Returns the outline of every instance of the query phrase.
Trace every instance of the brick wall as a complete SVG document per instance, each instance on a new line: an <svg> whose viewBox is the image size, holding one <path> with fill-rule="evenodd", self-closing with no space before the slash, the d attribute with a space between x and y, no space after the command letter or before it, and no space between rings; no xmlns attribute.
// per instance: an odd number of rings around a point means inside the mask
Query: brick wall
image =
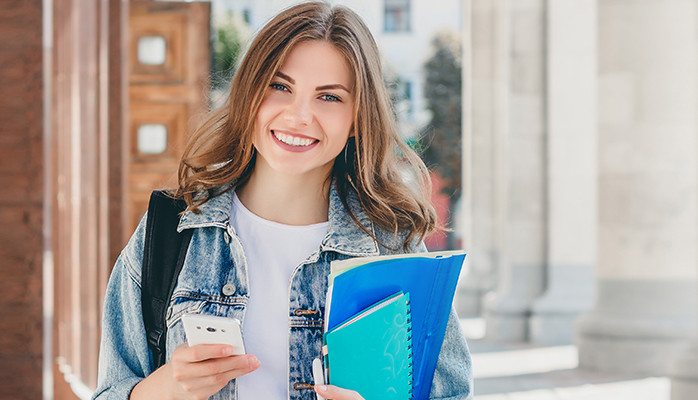
<svg viewBox="0 0 698 400"><path fill-rule="evenodd" d="M0 1L0 383L0 399L41 399L42 391L42 198L43 194L42 81L42 0Z"/></svg>

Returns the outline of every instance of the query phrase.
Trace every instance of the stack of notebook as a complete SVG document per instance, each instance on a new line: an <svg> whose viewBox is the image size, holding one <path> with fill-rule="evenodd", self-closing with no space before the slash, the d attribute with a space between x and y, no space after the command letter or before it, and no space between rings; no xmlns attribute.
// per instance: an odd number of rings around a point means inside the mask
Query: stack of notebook
<svg viewBox="0 0 698 400"><path fill-rule="evenodd" d="M326 303L324 347L326 381L333 385L357 391L366 399L428 399L434 372L442 344L458 278L465 256L462 251L359 258L333 262Z"/></svg>
<svg viewBox="0 0 698 400"><path fill-rule="evenodd" d="M408 399L412 397L412 365L411 324L409 294L398 292L327 332L324 338L327 351L326 360L331 367L331 383L337 386L354 390L360 393L378 393L382 399Z"/></svg>

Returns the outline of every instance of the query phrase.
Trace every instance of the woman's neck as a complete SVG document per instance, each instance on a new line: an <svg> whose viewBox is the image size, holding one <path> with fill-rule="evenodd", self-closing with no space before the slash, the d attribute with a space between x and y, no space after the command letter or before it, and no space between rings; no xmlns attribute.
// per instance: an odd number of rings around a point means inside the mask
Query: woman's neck
<svg viewBox="0 0 698 400"><path fill-rule="evenodd" d="M288 225L310 225L327 221L329 206L329 180L320 176L316 177L303 175L287 175L266 171L258 171L256 166L249 179L243 186L236 189L238 197L244 206L254 214L266 220Z"/></svg>

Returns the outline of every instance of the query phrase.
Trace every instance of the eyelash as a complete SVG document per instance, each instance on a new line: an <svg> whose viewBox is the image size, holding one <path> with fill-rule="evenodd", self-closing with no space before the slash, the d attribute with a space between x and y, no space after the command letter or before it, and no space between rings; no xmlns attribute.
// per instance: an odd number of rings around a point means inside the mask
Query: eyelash
<svg viewBox="0 0 698 400"><path fill-rule="evenodd" d="M342 101L338 96L330 94L325 94L320 96L320 98L324 101L332 103L333 102L342 102ZM274 90L281 91L290 91L287 86L281 83L272 83L268 86Z"/></svg>
<svg viewBox="0 0 698 400"><path fill-rule="evenodd" d="M288 91L288 88L284 85L280 83L272 83L269 85L272 89L276 90L283 91Z"/></svg>
<svg viewBox="0 0 698 400"><path fill-rule="evenodd" d="M324 101L331 102L342 102L340 98L334 95L329 94L325 94L325 95L320 96Z"/></svg>

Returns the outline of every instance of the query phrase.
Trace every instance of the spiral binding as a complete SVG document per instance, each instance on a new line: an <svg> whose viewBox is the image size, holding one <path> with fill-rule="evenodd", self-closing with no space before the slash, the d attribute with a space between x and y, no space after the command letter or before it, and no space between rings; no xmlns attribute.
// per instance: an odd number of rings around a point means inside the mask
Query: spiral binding
<svg viewBox="0 0 698 400"><path fill-rule="evenodd" d="M411 304L411 300L406 300L407 308L407 337L408 345L407 347L409 364L408 365L409 370L408 374L409 380L409 384L410 388L408 394L409 395L408 399L411 400L413 399L413 362L412 363L413 354L412 347L413 349L412 340L412 329Z"/></svg>

